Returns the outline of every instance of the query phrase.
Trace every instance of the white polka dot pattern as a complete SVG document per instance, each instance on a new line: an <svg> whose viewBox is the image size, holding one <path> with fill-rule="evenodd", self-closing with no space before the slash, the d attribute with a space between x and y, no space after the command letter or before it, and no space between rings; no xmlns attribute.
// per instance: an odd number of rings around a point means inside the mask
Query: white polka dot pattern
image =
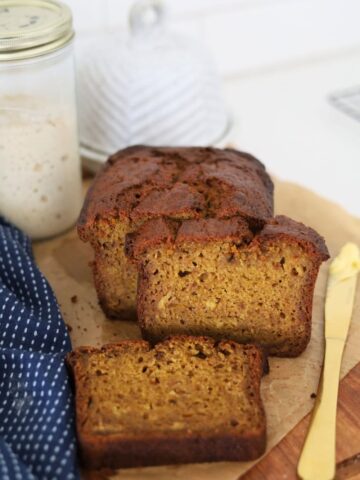
<svg viewBox="0 0 360 480"><path fill-rule="evenodd" d="M76 463L73 402L64 356L71 348L70 340L53 293L49 285L36 266L32 256L30 241L22 232L0 219L0 480L67 479L79 479Z"/></svg>

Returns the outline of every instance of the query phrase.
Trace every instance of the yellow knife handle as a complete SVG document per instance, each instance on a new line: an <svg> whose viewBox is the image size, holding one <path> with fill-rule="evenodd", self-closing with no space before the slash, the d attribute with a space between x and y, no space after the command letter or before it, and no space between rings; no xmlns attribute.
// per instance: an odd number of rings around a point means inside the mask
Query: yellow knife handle
<svg viewBox="0 0 360 480"><path fill-rule="evenodd" d="M336 451L336 416L338 389L342 356L344 348L344 340L329 338L326 341L324 365L318 397L314 410L309 430L304 444L298 467L298 474L301 479L306 480L329 480L334 479L336 461L335 457Z"/></svg>

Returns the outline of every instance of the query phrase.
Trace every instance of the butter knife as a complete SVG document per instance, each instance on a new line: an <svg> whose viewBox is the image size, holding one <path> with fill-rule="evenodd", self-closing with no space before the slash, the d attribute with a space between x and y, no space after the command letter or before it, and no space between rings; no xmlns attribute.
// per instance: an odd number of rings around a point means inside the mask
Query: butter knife
<svg viewBox="0 0 360 480"><path fill-rule="evenodd" d="M310 425L300 458L297 473L302 480L332 480L335 476L336 430L336 416L338 389L342 357L351 319L354 301L357 275L360 269L360 254L359 249L354 243L347 243L342 248L339 254L330 265L325 304L325 354L322 375L320 379L318 395Z"/></svg>

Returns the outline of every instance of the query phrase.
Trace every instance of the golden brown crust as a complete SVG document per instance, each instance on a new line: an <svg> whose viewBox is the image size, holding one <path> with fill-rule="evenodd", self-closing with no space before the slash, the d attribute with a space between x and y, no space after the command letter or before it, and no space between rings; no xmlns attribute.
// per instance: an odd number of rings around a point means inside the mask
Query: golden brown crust
<svg viewBox="0 0 360 480"><path fill-rule="evenodd" d="M277 215L274 219L268 220L264 227L259 234L259 238L283 238L287 237L289 239L295 240L307 247L309 253L314 255L320 261L326 261L329 257L329 253L324 238L321 236L313 229L284 215Z"/></svg>
<svg viewBox="0 0 360 480"><path fill-rule="evenodd" d="M110 345L106 345L99 349L91 347L82 347L69 354L66 360L75 382L76 396L76 421L80 452L83 465L88 469L131 467L154 465L220 461L238 461L255 459L264 452L266 444L266 426L265 415L260 395L260 384L266 361L263 351L254 345L241 346L231 341L216 342L208 337L198 337L178 336L169 338L160 344L161 349L171 348L179 342L190 341L221 351L240 349L245 354L249 365L247 381L251 387L251 397L259 412L261 420L261 425L243 434L209 430L204 423L204 431L196 434L190 430L186 430L179 432L162 432L155 429L152 433L144 434L131 434L131 432L119 432L119 434L99 434L83 428L83 422L86 415L87 393L83 391L85 385L83 379L86 374L86 364L96 352L102 352L115 357L120 354L119 359L121 363L121 351L145 352L151 349L150 344L143 340L126 340ZM96 407L101 410L101 404Z"/></svg>
<svg viewBox="0 0 360 480"><path fill-rule="evenodd" d="M251 242L256 245L268 240L284 239L291 242L297 242L307 249L308 253L313 256L317 264L329 259L329 253L323 238L314 230L285 216L277 216L268 220L262 229L254 235L244 220L238 217L227 219L201 219L195 220L173 221L162 218L145 222L135 233L127 235L125 246L127 255L131 258L135 259L139 257L148 249L162 244L173 245L190 242L207 243L219 240L225 240L248 244Z"/></svg>
<svg viewBox="0 0 360 480"><path fill-rule="evenodd" d="M253 235L246 222L238 216L230 219L219 219L211 218L179 221L175 221L164 218L160 218L147 221L135 232L127 235L125 241L125 251L128 257L135 260L141 256L146 250L162 244L165 245L174 245L188 242L205 243L212 241L219 240L232 241L239 245L243 243L248 243L252 240Z"/></svg>
<svg viewBox="0 0 360 480"><path fill-rule="evenodd" d="M258 227L273 215L273 183L260 162L249 154L230 149L221 150L214 148L188 147L156 147L134 146L121 151L111 157L103 169L97 176L87 195L78 223L79 236L85 240L89 240L89 231L98 219L112 217L125 217L137 222L156 217L165 216L176 218L201 218L205 217L226 218L237 215L245 218Z"/></svg>
<svg viewBox="0 0 360 480"><path fill-rule="evenodd" d="M128 440L115 436L101 438L88 435L79 437L82 463L89 469L99 469L105 466L109 468L126 468L165 465L209 462L224 461L245 461L254 460L264 453L266 444L266 434L265 430L253 436L249 435L246 439L228 435L220 435L216 437L199 436L195 437L169 437L157 438L151 437Z"/></svg>

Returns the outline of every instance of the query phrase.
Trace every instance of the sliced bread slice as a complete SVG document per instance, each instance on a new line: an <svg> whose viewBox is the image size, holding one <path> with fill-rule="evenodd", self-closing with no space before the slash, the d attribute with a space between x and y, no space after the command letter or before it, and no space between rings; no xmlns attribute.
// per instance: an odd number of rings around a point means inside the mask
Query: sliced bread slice
<svg viewBox="0 0 360 480"><path fill-rule="evenodd" d="M67 360L74 378L76 394L76 423L81 456L84 466L93 469L104 467L112 468L230 460L248 460L256 458L264 452L266 440L266 420L260 396L260 383L266 362L260 348L252 345L241 345L231 341L216 342L210 338L180 336L171 338L152 347L145 340L127 340L100 348L83 347L69 354Z"/></svg>
<svg viewBox="0 0 360 480"><path fill-rule="evenodd" d="M282 215L268 221L261 231L253 233L242 218L185 220L181 222L159 219L147 222L135 233L127 236L127 254L138 262L139 271L138 286L138 316L143 335L148 340L156 342L169 335L179 334L206 335L219 339L228 338L244 343L257 343L265 347L269 354L283 356L297 356L304 350L310 338L313 294L320 263L328 258L328 253L324 240L313 230Z"/></svg>

